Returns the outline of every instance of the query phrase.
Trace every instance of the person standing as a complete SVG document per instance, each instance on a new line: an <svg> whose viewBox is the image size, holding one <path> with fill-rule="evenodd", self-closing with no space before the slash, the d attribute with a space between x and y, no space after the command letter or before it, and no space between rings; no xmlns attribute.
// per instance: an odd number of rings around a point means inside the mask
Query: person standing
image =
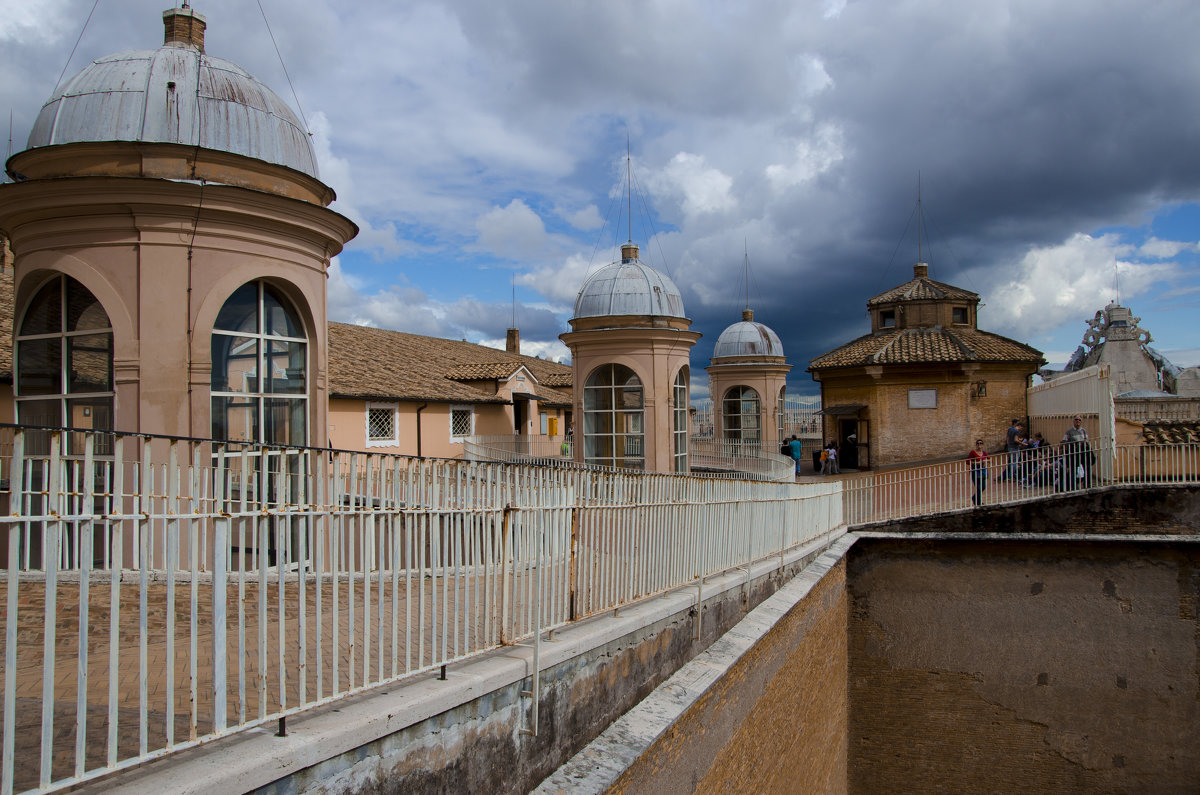
<svg viewBox="0 0 1200 795"><path fill-rule="evenodd" d="M838 466L837 453L837 446L835 441L831 440L827 447L827 474L840 474L840 470Z"/></svg>
<svg viewBox="0 0 1200 795"><path fill-rule="evenodd" d="M1018 418L1012 418L1010 427L1006 433L1005 451L1007 455L1007 465L1002 473L996 480L1005 480L1017 477L1019 455L1024 437L1023 428Z"/></svg>
<svg viewBox="0 0 1200 795"><path fill-rule="evenodd" d="M1086 487L1090 478L1092 455L1089 443L1089 437L1080 415L1076 415L1072 421L1072 425L1065 431L1062 439L1066 465L1066 480L1070 488Z"/></svg>
<svg viewBox="0 0 1200 795"><path fill-rule="evenodd" d="M801 470L802 450L802 443L795 434L793 435L788 444L790 450L790 454L794 461L795 474L799 475Z"/></svg>
<svg viewBox="0 0 1200 795"><path fill-rule="evenodd" d="M968 452L967 458L969 473L972 483L973 489L972 504L976 506L982 505L982 495L987 483L987 463L988 455L984 447L983 439L977 439L974 448Z"/></svg>

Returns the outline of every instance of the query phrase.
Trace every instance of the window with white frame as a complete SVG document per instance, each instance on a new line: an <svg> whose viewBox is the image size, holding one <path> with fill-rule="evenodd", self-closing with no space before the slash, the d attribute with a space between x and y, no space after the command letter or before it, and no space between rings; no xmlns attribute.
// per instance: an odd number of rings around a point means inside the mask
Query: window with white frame
<svg viewBox="0 0 1200 795"><path fill-rule="evenodd" d="M217 439L243 442L289 445L307 444L308 382L307 373L308 341L298 313L277 287L261 281L243 284L224 303L214 323L211 340L212 366L211 378L212 436Z"/></svg>
<svg viewBox="0 0 1200 795"><path fill-rule="evenodd" d="M745 443L761 443L760 400L757 391L748 386L736 386L729 389L724 396L722 408L724 435L726 440Z"/></svg>
<svg viewBox="0 0 1200 795"><path fill-rule="evenodd" d="M381 403L368 403L366 417L366 443L368 447L394 446L398 445L398 408L397 404Z"/></svg>
<svg viewBox="0 0 1200 795"><path fill-rule="evenodd" d="M673 445L674 471L684 473L689 472L688 459L688 410L689 406L688 391L688 367L680 368L676 377L673 388Z"/></svg>
<svg viewBox="0 0 1200 795"><path fill-rule="evenodd" d="M593 371L585 382L583 402L584 414L584 459L589 463L604 466L634 469L645 469L644 416L644 398L642 382L631 368L617 364L605 364Z"/></svg>
<svg viewBox="0 0 1200 795"><path fill-rule="evenodd" d="M461 442L464 437L474 435L474 406L452 406L450 412L450 434L452 442Z"/></svg>
<svg viewBox="0 0 1200 795"><path fill-rule="evenodd" d="M15 392L18 420L21 424L110 430L113 426L114 400L114 336L108 315L99 301L82 283L67 275L57 275L41 286L28 304L17 326L15 342ZM48 452L49 437L39 433L29 438L35 452ZM70 452L75 453L82 438L71 435Z"/></svg>

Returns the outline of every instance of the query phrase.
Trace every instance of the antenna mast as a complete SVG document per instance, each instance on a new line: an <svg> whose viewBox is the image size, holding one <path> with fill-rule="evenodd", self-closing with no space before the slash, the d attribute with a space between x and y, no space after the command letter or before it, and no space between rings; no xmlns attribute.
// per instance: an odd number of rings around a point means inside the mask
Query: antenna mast
<svg viewBox="0 0 1200 795"><path fill-rule="evenodd" d="M922 222L921 191L921 178L920 171L918 171L918 199L917 203L918 225L918 262L924 262L922 248Z"/></svg>
<svg viewBox="0 0 1200 795"><path fill-rule="evenodd" d="M750 269L748 257L748 241L744 239L744 247L745 251L744 256L744 272L746 301L746 309L750 309L749 280L749 269Z"/></svg>
<svg viewBox="0 0 1200 795"><path fill-rule="evenodd" d="M631 195L632 191L631 178L631 169L630 138L627 130L627 209L628 215L627 219L629 236L628 242L632 243L632 208Z"/></svg>

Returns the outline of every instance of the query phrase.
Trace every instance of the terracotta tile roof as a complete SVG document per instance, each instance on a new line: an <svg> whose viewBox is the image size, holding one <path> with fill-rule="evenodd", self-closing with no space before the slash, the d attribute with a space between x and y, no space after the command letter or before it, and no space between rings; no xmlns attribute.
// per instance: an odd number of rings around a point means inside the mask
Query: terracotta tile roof
<svg viewBox="0 0 1200 795"><path fill-rule="evenodd" d="M430 337L402 332L331 322L329 326L329 389L331 396L457 402L507 402L503 398L463 381L493 380L510 376L521 366L526 367L539 384L529 384L530 390L562 406L571 403L570 394L554 390L554 386L572 383L570 366L490 348L472 343Z"/></svg>
<svg viewBox="0 0 1200 795"><path fill-rule="evenodd" d="M872 365L971 362L1024 362L1034 365L1042 363L1042 353L1029 346L1002 336L974 329L958 328L931 328L897 329L866 335L811 360L809 370Z"/></svg>
<svg viewBox="0 0 1200 795"><path fill-rule="evenodd" d="M1200 443L1200 420L1150 420L1143 424L1142 432L1145 443L1151 445Z"/></svg>
<svg viewBox="0 0 1200 795"><path fill-rule="evenodd" d="M936 300L943 299L975 301L979 301L979 294L951 285L935 281L926 277L918 277L896 287L892 288L869 299L867 305L871 306L883 303L891 303L901 301Z"/></svg>

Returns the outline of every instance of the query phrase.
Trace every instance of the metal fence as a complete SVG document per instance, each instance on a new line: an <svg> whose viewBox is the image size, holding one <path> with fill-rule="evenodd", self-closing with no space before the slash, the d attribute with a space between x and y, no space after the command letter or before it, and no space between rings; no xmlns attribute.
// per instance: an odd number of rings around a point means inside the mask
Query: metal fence
<svg viewBox="0 0 1200 795"><path fill-rule="evenodd" d="M764 451L760 442L740 442L693 437L688 440L688 460L693 475L709 478L715 477L740 478L781 482L794 480L794 462L772 451ZM464 456L471 461L486 461L547 466L588 468L598 471L617 471L610 468L581 464L573 459L573 441L567 441L516 435L479 435L464 438Z"/></svg>
<svg viewBox="0 0 1200 795"><path fill-rule="evenodd" d="M963 460L859 474L843 479L844 516L849 526L968 508L976 504L987 505L1010 503L1101 486L1149 484L1200 485L1200 444L1115 446L1110 444L1066 444L991 456L983 467L973 467Z"/></svg>
<svg viewBox="0 0 1200 795"><path fill-rule="evenodd" d="M299 710L499 646L542 636L542 632L801 545L845 527L838 484L798 485L409 458L319 449L278 449L134 435L37 431L0 427L0 524L4 531L3 731L0 793L62 788L226 733L282 719Z"/></svg>

